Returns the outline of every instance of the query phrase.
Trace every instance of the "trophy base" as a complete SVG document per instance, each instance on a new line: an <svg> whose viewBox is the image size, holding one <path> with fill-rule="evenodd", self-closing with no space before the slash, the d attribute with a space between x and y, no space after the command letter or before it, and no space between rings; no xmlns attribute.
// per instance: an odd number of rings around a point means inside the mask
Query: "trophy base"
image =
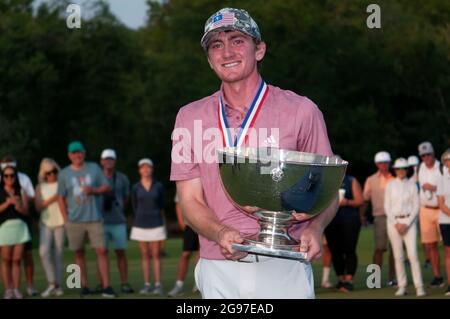
<svg viewBox="0 0 450 319"><path fill-rule="evenodd" d="M301 262L307 262L307 253L301 252L298 251L300 245L269 245L249 239L247 239L241 244L232 244L232 248L235 250L259 255L263 255L271 257L290 259L297 260Z"/></svg>

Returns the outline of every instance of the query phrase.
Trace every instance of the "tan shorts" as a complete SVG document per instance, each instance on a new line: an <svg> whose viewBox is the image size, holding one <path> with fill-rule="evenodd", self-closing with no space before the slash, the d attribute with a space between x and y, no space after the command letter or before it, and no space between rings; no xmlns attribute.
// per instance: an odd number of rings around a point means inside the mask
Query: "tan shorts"
<svg viewBox="0 0 450 319"><path fill-rule="evenodd" d="M440 231L438 219L439 219L439 214L440 210L437 208L435 209L422 206L420 208L419 223L420 221L420 230L421 242L425 244L434 243L440 241Z"/></svg>
<svg viewBox="0 0 450 319"><path fill-rule="evenodd" d="M104 248L104 235L103 224L100 222L91 222L75 223L67 222L65 226L69 243L70 250L75 251L80 250L84 248L84 243L88 237L90 242L93 248Z"/></svg>
<svg viewBox="0 0 450 319"><path fill-rule="evenodd" d="M386 216L374 216L374 225L375 245L375 249L378 250L386 251L388 246L387 224L387 220Z"/></svg>

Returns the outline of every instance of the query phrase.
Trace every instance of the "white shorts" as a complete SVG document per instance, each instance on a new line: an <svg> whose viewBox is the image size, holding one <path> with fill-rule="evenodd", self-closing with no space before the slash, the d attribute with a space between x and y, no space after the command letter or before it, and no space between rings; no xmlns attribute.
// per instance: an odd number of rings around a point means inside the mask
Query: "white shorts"
<svg viewBox="0 0 450 319"><path fill-rule="evenodd" d="M208 299L315 299L313 274L311 264L292 260L268 257L262 256L258 256L258 261L256 261L255 256L249 254L247 260L252 260L255 262L250 262L223 260L210 260L201 258L197 264L195 270L195 280L203 298Z"/></svg>
<svg viewBox="0 0 450 319"><path fill-rule="evenodd" d="M165 226L159 226L161 227L150 228L146 228L132 227L130 237L131 240L141 241L148 242L166 240L167 237L166 230Z"/></svg>

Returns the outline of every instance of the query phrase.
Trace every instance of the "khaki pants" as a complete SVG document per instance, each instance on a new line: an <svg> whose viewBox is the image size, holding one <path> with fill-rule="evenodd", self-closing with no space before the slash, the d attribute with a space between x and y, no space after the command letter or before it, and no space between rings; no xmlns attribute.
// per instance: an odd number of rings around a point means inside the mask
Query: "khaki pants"
<svg viewBox="0 0 450 319"><path fill-rule="evenodd" d="M88 237L92 247L95 248L104 248L104 233L103 226L102 222L87 222L77 223L67 222L65 226L66 227L67 237L69 242L69 246L70 250L75 251L83 249L86 238Z"/></svg>
<svg viewBox="0 0 450 319"><path fill-rule="evenodd" d="M439 219L439 214L440 210L437 208L428 208L421 205L419 214L420 225L421 243L427 244L434 243L440 241L441 236L440 235L440 231L438 219Z"/></svg>

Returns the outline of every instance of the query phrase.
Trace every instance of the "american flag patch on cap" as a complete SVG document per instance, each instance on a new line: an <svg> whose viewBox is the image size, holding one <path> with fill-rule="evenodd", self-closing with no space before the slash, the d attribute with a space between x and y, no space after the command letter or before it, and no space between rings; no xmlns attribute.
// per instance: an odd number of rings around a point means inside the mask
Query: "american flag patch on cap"
<svg viewBox="0 0 450 319"><path fill-rule="evenodd" d="M220 13L213 18L213 28L216 28L227 25L231 25L234 23L234 19L235 17L234 13L228 12L223 12L225 13Z"/></svg>

